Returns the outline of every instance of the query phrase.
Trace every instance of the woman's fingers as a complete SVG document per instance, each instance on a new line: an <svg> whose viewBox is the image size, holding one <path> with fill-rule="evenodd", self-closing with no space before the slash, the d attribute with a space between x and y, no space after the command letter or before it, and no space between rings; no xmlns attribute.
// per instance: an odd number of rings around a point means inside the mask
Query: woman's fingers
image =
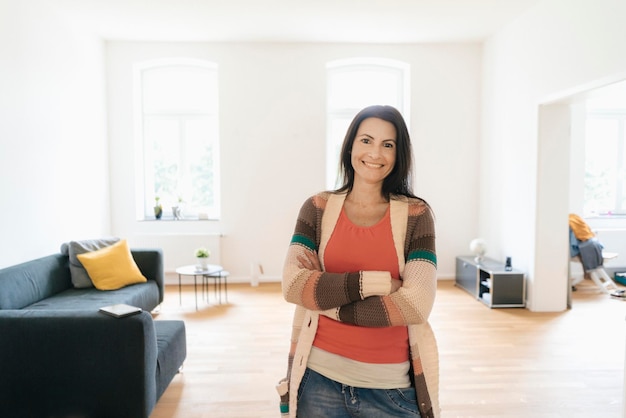
<svg viewBox="0 0 626 418"><path fill-rule="evenodd" d="M315 270L322 271L322 268L320 263L318 259L316 258L313 264L313 267Z"/></svg>
<svg viewBox="0 0 626 418"><path fill-rule="evenodd" d="M298 267L303 268L309 268L309 266L308 266L310 262L309 261L306 257L298 255L300 256L297 256L298 263L299 261Z"/></svg>
<svg viewBox="0 0 626 418"><path fill-rule="evenodd" d="M307 256L309 260L312 269L321 271L321 267L317 253L312 252L314 253L307 253Z"/></svg>
<svg viewBox="0 0 626 418"><path fill-rule="evenodd" d="M303 255L296 256L299 263L299 267L302 268L312 270L317 270L321 271L321 265L317 256L316 253L310 253L308 252Z"/></svg>

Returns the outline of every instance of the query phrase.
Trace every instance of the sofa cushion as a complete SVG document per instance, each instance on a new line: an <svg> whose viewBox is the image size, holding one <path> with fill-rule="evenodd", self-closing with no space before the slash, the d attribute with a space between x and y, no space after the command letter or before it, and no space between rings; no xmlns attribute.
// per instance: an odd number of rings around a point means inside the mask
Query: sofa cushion
<svg viewBox="0 0 626 418"><path fill-rule="evenodd" d="M154 322L156 332L158 352L156 374L157 400L164 393L171 381L178 372L186 357L186 334L184 321L179 320L158 320Z"/></svg>
<svg viewBox="0 0 626 418"><path fill-rule="evenodd" d="M71 287L54 295L24 307L24 309L33 310L87 310L96 311L101 307L119 303L123 303L141 308L145 311L149 312L156 308L160 302L158 283L153 280L148 280L147 282L128 286L122 288L114 291L99 291L93 287L88 289L78 289Z"/></svg>
<svg viewBox="0 0 626 418"><path fill-rule="evenodd" d="M59 254L55 254L8 267L0 270L0 309L20 309L61 292L72 287L67 258Z"/></svg>
<svg viewBox="0 0 626 418"><path fill-rule="evenodd" d="M61 247L61 253L69 256L70 274L71 272L72 283L75 288L94 288L93 284L87 272L77 257L80 254L101 249L111 245L119 241L119 238L113 237L109 238L96 239L76 241L71 241L68 243L64 243Z"/></svg>
<svg viewBox="0 0 626 418"><path fill-rule="evenodd" d="M145 282L148 280L142 274L134 260L129 248L126 240L122 240L114 244L98 250L76 255L78 259L83 265L95 287L100 290L115 290L133 284Z"/></svg>

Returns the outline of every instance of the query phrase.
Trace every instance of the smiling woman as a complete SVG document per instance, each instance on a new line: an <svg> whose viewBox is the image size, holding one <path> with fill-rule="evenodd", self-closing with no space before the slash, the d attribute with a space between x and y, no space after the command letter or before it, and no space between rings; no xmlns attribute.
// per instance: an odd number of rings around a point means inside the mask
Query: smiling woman
<svg viewBox="0 0 626 418"><path fill-rule="evenodd" d="M374 183L382 183L393 168L395 164L395 156L396 130L393 124L382 119L373 117L364 120L359 127L356 137L352 145L351 156L351 162L355 172L355 182Z"/></svg>
<svg viewBox="0 0 626 418"><path fill-rule="evenodd" d="M438 355L434 335L428 320L434 302L436 286L436 258L433 214L425 201L413 195L411 188L411 142L405 122L399 111L391 106L371 106L359 111L349 126L341 150L342 186L336 191L319 193L307 200L301 208L283 271L283 293L287 301L296 304L289 363L293 368L278 386L283 414L317 417L351 417L354 405L364 416L381 416L434 418L439 416L438 391Z"/></svg>
<svg viewBox="0 0 626 418"><path fill-rule="evenodd" d="M372 190L376 190L380 188L384 180L394 167L396 158L396 130L393 124L382 119L376 118L369 118L364 120L359 127L355 139L352 144L351 161L354 172L354 180L355 184L346 198L344 209L349 219L354 223L361 226L371 226L379 222L387 212L388 200L378 193L371 193Z"/></svg>

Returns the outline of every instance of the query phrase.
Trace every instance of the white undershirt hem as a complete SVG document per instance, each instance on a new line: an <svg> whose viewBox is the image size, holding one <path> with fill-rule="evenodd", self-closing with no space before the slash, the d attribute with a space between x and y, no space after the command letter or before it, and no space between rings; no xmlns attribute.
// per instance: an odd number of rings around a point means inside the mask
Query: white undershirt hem
<svg viewBox="0 0 626 418"><path fill-rule="evenodd" d="M410 365L409 361L401 363L383 364L366 363L351 359L335 354L326 351L313 346L308 361L307 366L313 370L332 380L349 386L373 389L387 389L406 388L411 386L409 375L410 369Z"/></svg>

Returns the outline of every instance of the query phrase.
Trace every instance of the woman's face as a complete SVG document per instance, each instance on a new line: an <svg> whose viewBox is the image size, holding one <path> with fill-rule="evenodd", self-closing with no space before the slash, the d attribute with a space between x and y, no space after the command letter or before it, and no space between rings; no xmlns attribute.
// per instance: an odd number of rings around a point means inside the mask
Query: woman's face
<svg viewBox="0 0 626 418"><path fill-rule="evenodd" d="M355 182L363 181L369 183L382 183L389 173L393 170L396 159L396 140L397 136L395 126L391 123L375 117L371 117L362 121L358 129L352 145L351 157L351 161L355 174Z"/></svg>

